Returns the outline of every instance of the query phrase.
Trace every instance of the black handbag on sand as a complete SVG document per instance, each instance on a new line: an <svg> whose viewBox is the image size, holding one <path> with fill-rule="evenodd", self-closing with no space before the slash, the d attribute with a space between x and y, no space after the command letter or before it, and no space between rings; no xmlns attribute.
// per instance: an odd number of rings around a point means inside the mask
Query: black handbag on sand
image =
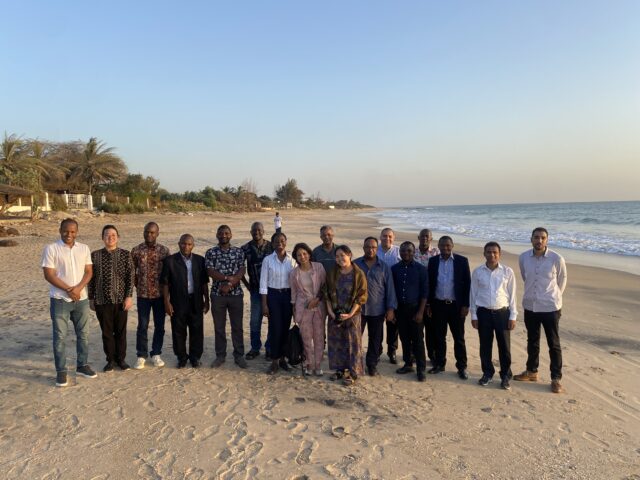
<svg viewBox="0 0 640 480"><path fill-rule="evenodd" d="M288 332L286 341L284 345L284 355L290 365L295 366L304 362L306 358L304 352L304 347L302 337L298 325L296 323Z"/></svg>

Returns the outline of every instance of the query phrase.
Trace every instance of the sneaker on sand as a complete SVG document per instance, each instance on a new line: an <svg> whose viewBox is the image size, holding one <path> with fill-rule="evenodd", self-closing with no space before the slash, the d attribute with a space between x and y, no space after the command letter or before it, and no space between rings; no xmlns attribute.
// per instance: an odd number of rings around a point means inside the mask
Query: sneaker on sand
<svg viewBox="0 0 640 480"><path fill-rule="evenodd" d="M104 373L113 372L114 370L114 364L113 362L109 362L104 366L103 371Z"/></svg>
<svg viewBox="0 0 640 480"><path fill-rule="evenodd" d="M538 380L538 373L525 370L521 373L514 376L513 379L517 381L522 381L537 382Z"/></svg>
<svg viewBox="0 0 640 480"><path fill-rule="evenodd" d="M84 365L76 368L78 369L76 369L77 374L87 378L96 378L97 376L96 372L88 365Z"/></svg>
<svg viewBox="0 0 640 480"><path fill-rule="evenodd" d="M221 357L216 357L212 363L211 366L213 368L218 368L222 366L225 362L225 358Z"/></svg>
<svg viewBox="0 0 640 480"><path fill-rule="evenodd" d="M486 374L482 374L484 375L478 380L478 384L481 386L486 386L490 383L492 382L492 377Z"/></svg>
<svg viewBox="0 0 640 480"><path fill-rule="evenodd" d="M509 390L511 389L510 382L508 377L504 377L501 382L501 388L505 390Z"/></svg>
<svg viewBox="0 0 640 480"><path fill-rule="evenodd" d="M67 372L57 372L56 379L56 387L64 387L68 385L67 376Z"/></svg>
<svg viewBox="0 0 640 480"><path fill-rule="evenodd" d="M316 370L315 371L315 375L319 377L322 377L324 373L322 369L318 369Z"/></svg>
<svg viewBox="0 0 640 480"><path fill-rule="evenodd" d="M240 356L235 360L235 362L238 366L239 367L243 369L246 369L248 366L247 362L244 357Z"/></svg>
<svg viewBox="0 0 640 480"><path fill-rule="evenodd" d="M166 364L165 363L161 358L160 355L152 355L151 358L152 362L155 367L162 367Z"/></svg>
<svg viewBox="0 0 640 480"><path fill-rule="evenodd" d="M137 357L136 363L134 364L133 368L136 369L143 369L145 366L145 358L141 357Z"/></svg>

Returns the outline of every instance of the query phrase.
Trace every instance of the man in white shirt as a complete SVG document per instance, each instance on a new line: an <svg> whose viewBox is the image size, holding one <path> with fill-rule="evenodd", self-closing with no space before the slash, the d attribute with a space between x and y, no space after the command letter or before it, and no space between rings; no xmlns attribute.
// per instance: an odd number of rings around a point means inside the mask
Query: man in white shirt
<svg viewBox="0 0 640 480"><path fill-rule="evenodd" d="M388 227L381 230L380 237L380 242L376 254L383 262L389 266L389 269L400 261L400 250L399 246L393 244L395 237L394 231ZM395 321L386 321L387 343L387 353L391 364L397 364L396 351L398 347L398 329Z"/></svg>
<svg viewBox="0 0 640 480"><path fill-rule="evenodd" d="M559 337L559 321L561 316L562 296L567 284L567 272L564 259L557 253L547 248L548 238L548 231L544 228L538 227L533 230L531 240L533 248L522 253L519 258L520 271L524 282L524 293L523 297L524 319L527 332L527 349L528 357L525 371L520 374L514 376L514 380L534 382L538 380L538 374L541 325L544 329L549 349L551 378L551 389L553 393L560 393L564 391L560 382L562 377L562 355Z"/></svg>
<svg viewBox="0 0 640 480"><path fill-rule="evenodd" d="M495 370L492 361L492 347L494 333L498 348L500 367L501 387L506 390L510 390L511 368L510 333L515 327L517 314L516 303L516 289L515 274L511 268L500 263L501 247L497 242L488 242L484 247L484 256L487 262L475 269L471 278L470 302L471 320L472 326L479 331L481 367L484 375L478 382L482 387L488 385L492 380Z"/></svg>
<svg viewBox="0 0 640 480"><path fill-rule="evenodd" d="M89 301L86 287L92 277L93 268L89 246L75 241L78 231L78 222L68 217L61 222L59 231L61 239L54 243L49 244L44 248L41 264L45 279L50 283L50 314L53 325L53 347L56 372L56 386L63 387L67 385L66 349L65 342L71 320L77 337L77 374L89 378L95 378L98 374L88 365Z"/></svg>
<svg viewBox="0 0 640 480"><path fill-rule="evenodd" d="M280 212L276 212L274 219L274 225L275 233L280 233L282 230L282 218L279 213Z"/></svg>

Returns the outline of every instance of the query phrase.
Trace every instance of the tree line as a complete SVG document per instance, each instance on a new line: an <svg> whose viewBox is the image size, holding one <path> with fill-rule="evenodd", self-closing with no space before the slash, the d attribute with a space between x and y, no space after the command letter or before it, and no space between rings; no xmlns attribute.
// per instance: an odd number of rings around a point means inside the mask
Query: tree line
<svg viewBox="0 0 640 480"><path fill-rule="evenodd" d="M59 192L88 193L94 196L94 204L103 210L118 213L126 211L143 211L150 205L179 211L196 210L253 210L266 207L275 208L284 207L288 204L298 208L328 208L330 204L338 208L364 208L369 206L353 200L328 201L321 198L320 193L306 197L294 178L288 178L284 184L274 186L274 196L258 195L256 183L251 179L245 179L239 186L225 186L219 189L208 186L199 191L187 191L183 193L172 193L161 187L159 181L153 177L130 173L125 163L113 148L93 137L86 141L55 142L36 139L25 139L14 134L9 135L5 132L0 151L0 184L7 184L36 192ZM119 206L119 199L128 198L130 208ZM104 203L100 201L103 197L108 200Z"/></svg>

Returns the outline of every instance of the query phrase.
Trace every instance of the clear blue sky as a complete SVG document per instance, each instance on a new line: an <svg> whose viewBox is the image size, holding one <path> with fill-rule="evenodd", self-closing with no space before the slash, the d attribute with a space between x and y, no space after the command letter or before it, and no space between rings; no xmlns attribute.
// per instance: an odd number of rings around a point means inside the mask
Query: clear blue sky
<svg viewBox="0 0 640 480"><path fill-rule="evenodd" d="M640 176L640 2L636 1L401 1L272 1L247 2L85 1L3 1L0 43L4 66L0 81L0 130L49 140L86 140L93 135L116 148L132 172L155 176L170 191L198 190L208 185L218 188L252 178L261 193L272 195L274 186L293 176L305 192L333 199L352 198L379 206L637 199Z"/></svg>

